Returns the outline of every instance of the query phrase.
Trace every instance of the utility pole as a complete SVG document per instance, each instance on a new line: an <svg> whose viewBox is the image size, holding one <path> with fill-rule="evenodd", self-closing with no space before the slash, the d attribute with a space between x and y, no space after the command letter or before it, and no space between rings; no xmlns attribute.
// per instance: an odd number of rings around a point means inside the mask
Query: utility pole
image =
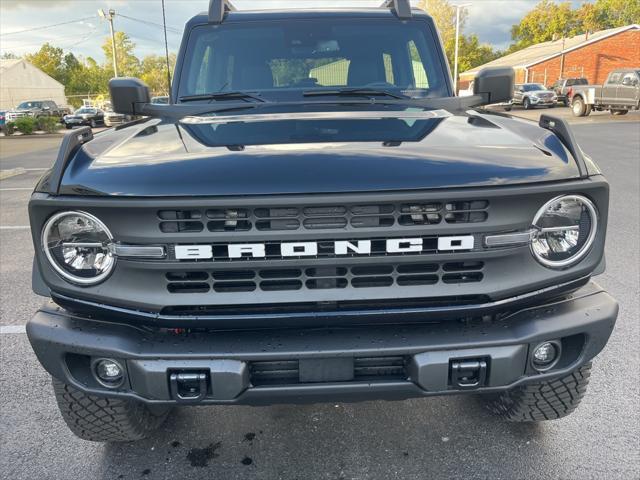
<svg viewBox="0 0 640 480"><path fill-rule="evenodd" d="M115 34L114 32L113 19L115 15L115 10L109 9L107 13L102 9L98 9L98 15L103 18L109 22L111 38L112 42L112 56L114 72L114 76L118 77L116 50Z"/></svg>
<svg viewBox="0 0 640 480"><path fill-rule="evenodd" d="M459 43L460 15L460 10L470 5L471 4L463 4L459 5L456 5L456 18L455 41L454 66L454 88L456 95L458 88L458 65Z"/></svg>

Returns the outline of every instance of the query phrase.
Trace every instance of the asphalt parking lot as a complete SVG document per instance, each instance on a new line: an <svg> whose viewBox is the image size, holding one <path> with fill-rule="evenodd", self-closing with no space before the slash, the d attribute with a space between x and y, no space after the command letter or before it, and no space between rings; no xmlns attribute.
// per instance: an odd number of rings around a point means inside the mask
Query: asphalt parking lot
<svg viewBox="0 0 640 480"><path fill-rule="evenodd" d="M219 479L425 479L434 478L539 479L638 479L640 468L640 389L636 376L640 368L640 272L639 268L640 210L640 115L612 118L605 114L575 120L573 129L583 149L597 161L611 183L611 207L607 249L607 272L596 279L620 302L621 310L616 328L606 350L596 359L589 393L580 408L568 418L549 423L529 425L507 424L493 419L473 397L430 398L391 403L332 404L256 407L193 407L177 410L155 437L136 443L112 445L94 444L77 439L66 428L56 407L49 379L34 357L22 327L43 300L30 291L30 272L33 252L26 209L31 189L46 167L53 161L60 138L0 139L0 394L0 479L134 479L214 478Z"/></svg>

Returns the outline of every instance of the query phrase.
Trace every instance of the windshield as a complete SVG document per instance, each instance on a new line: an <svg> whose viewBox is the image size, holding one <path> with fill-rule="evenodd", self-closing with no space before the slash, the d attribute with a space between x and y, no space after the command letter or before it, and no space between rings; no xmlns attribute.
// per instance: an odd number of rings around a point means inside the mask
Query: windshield
<svg viewBox="0 0 640 480"><path fill-rule="evenodd" d="M523 90L527 92L533 91L546 90L547 90L546 87L540 84L526 84L523 86Z"/></svg>
<svg viewBox="0 0 640 480"><path fill-rule="evenodd" d="M42 102L22 102L22 103L18 105L17 109L27 109L42 108Z"/></svg>
<svg viewBox="0 0 640 480"><path fill-rule="evenodd" d="M442 97L449 96L447 83L434 38L427 22L418 20L403 22L372 19L337 19L333 17L310 20L225 23L220 26L197 26L191 33L179 85L179 97L229 91L242 91L272 93L329 89L338 87L386 89L414 97Z"/></svg>
<svg viewBox="0 0 640 480"><path fill-rule="evenodd" d="M87 108L80 108L74 113L79 114L92 114L96 113L96 111L95 109Z"/></svg>

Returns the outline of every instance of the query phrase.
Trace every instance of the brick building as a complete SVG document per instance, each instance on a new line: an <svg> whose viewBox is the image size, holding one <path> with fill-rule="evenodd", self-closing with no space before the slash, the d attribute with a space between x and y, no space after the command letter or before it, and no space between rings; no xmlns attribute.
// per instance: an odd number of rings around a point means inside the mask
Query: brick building
<svg viewBox="0 0 640 480"><path fill-rule="evenodd" d="M491 66L512 66L516 73L516 83L535 82L550 86L559 78L576 77L586 77L591 84L602 84L611 70L618 68L640 67L640 25L635 24L562 39L536 44L460 74L460 89L468 88L469 83L480 69Z"/></svg>

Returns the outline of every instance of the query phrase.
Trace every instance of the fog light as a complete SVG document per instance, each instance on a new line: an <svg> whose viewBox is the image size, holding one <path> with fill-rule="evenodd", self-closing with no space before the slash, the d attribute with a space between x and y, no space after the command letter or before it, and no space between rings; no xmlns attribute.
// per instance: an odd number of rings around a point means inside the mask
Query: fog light
<svg viewBox="0 0 640 480"><path fill-rule="evenodd" d="M549 342L544 342L535 347L533 354L533 363L535 367L539 369L541 368L550 367L553 362L558 358L558 354L559 350L557 346L553 343Z"/></svg>
<svg viewBox="0 0 640 480"><path fill-rule="evenodd" d="M109 388L114 388L119 386L122 384L124 377L124 370L120 364L116 361L111 359L101 359L97 361L96 360L94 369L97 380L103 385Z"/></svg>

